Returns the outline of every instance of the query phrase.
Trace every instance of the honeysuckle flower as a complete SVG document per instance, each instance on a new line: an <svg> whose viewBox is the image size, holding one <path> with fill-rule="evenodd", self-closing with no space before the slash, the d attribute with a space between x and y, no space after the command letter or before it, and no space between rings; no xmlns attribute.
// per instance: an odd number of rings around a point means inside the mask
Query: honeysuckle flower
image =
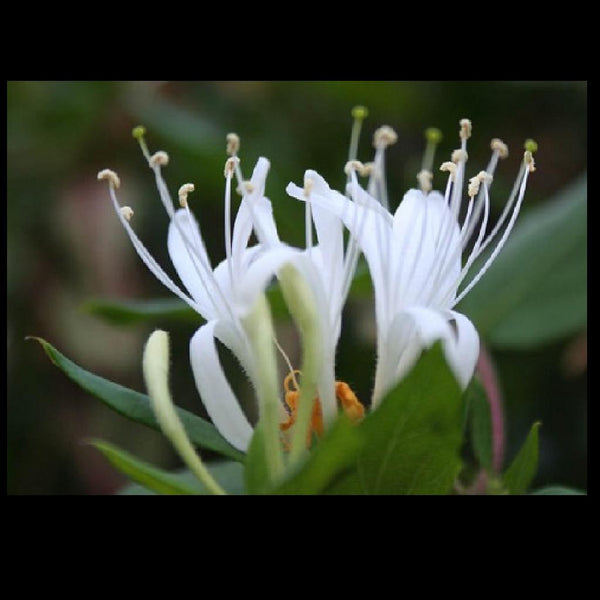
<svg viewBox="0 0 600 600"><path fill-rule="evenodd" d="M264 399L269 396L268 411L276 410L277 427L281 419L277 385L268 361L275 362L271 347L273 340L264 333L273 331L269 314L260 298L273 275L294 251L281 245L272 219L270 202L264 196L265 182L270 162L265 158L259 158L249 181L243 181L236 152L240 142L234 134L228 136L228 159L225 170L225 221L226 257L216 268L212 268L198 224L188 206L188 195L195 187L191 184L184 184L179 191L180 208L176 211L160 169L168 163L168 155L160 151L150 155L143 138L143 129L137 128L134 133L154 174L160 198L170 220L167 242L169 254L174 267L187 292L176 285L150 254L135 233L129 222L133 214L132 208L119 205L115 190L121 185L118 176L111 170L100 171L98 179L107 179L113 206L137 253L151 271L165 286L199 313L207 322L198 329L190 341L190 359L195 381L204 405L215 426L232 445L241 450L247 449L253 430L228 382L220 362L215 343L216 338L233 352L256 389L260 408L264 410ZM231 185L235 175L238 179L242 199L231 232ZM247 247L253 227L260 232L260 239L269 244L269 249L263 244Z"/></svg>
<svg viewBox="0 0 600 600"><path fill-rule="evenodd" d="M489 189L498 160L508 154L506 145L498 139L492 141L492 156L487 169L469 180L467 206L461 225L460 216L467 157L466 144L471 134L471 122L464 118L460 124L461 148L453 153L452 161L442 164L441 169L450 173L444 194L431 190L433 154L439 135L436 131L429 131L429 146L418 179L421 188L409 190L393 214L389 211L384 166L385 149L398 138L390 127L381 127L374 135L375 159L369 166L352 159L345 167L350 179L345 196L335 191L313 191L309 199L313 207L319 206L340 217L360 247L367 261L374 287L377 336L377 362L372 403L375 408L387 391L409 372L423 349L440 340L450 367L461 385L466 387L474 371L479 352L479 337L472 323L467 317L453 309L481 278L501 250L515 222L523 200L528 175L534 168L531 145L527 150L512 192L496 225L486 237L490 204ZM458 291L476 259L496 237L505 222L504 231L486 262L462 290ZM287 188L288 193L299 200L308 201L291 182ZM357 173L370 176L367 191L358 184ZM463 266L460 258L477 230L476 238ZM304 179L318 177L314 171L307 171Z"/></svg>

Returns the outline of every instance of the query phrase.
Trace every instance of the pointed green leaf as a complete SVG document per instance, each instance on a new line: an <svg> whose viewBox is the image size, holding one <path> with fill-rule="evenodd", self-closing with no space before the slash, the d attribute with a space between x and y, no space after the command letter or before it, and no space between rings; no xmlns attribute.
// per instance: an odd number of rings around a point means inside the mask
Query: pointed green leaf
<svg viewBox="0 0 600 600"><path fill-rule="evenodd" d="M510 466L506 471L503 478L504 484L512 495L518 495L526 493L537 472L538 465L539 443L539 437L538 432L541 422L536 422L532 427L522 447Z"/></svg>
<svg viewBox="0 0 600 600"><path fill-rule="evenodd" d="M158 494L167 495L190 495L207 493L206 489L198 480L190 481L184 480L178 475L160 469L141 460L112 444L99 440L93 440L89 442L105 456L112 466L140 485Z"/></svg>
<svg viewBox="0 0 600 600"><path fill-rule="evenodd" d="M85 370L70 360L62 354L43 338L32 337L40 343L52 362L72 380L85 390L97 397L109 407L125 417L159 431L160 427L154 416L148 396L117 384ZM214 426L205 420L181 408L176 408L178 414L192 443L196 446L217 452L235 460L244 461L244 454L229 444L221 435Z"/></svg>
<svg viewBox="0 0 600 600"><path fill-rule="evenodd" d="M310 453L307 459L295 473L281 485L274 490L274 494L319 494L332 485L338 477L343 476L355 463L364 440L359 426L352 422L342 413L338 419L323 438Z"/></svg>
<svg viewBox="0 0 600 600"><path fill-rule="evenodd" d="M160 319L181 320L200 324L204 321L199 314L178 298L161 299L134 301L114 301L103 299L96 299L88 301L81 306L84 310L109 322L117 325L132 324L145 321Z"/></svg>
<svg viewBox="0 0 600 600"><path fill-rule="evenodd" d="M365 443L359 457L355 473L344 478L329 491L335 493L398 494L449 494L461 467L460 451L463 435L463 407L462 392L446 363L441 346L438 342L429 350L424 353L410 374L393 389L376 409L368 415L360 427L365 435Z"/></svg>
<svg viewBox="0 0 600 600"><path fill-rule="evenodd" d="M233 461L217 461L210 463L205 463L206 467L214 478L229 495L242 495L245 493L244 482L244 468L241 463ZM119 495L154 495L157 493L138 483L130 483L118 492ZM172 473L173 476L178 478L178 482L193 486L202 485L194 475L187 469L182 469Z"/></svg>

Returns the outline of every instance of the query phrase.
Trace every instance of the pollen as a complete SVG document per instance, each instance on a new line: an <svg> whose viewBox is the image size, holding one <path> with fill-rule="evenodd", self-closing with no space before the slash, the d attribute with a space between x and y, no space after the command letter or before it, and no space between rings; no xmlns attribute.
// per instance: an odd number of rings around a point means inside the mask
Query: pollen
<svg viewBox="0 0 600 600"><path fill-rule="evenodd" d="M527 163L529 170L529 172L533 172L536 170L535 163L532 153L530 150L526 150L524 154L524 161L526 165Z"/></svg>
<svg viewBox="0 0 600 600"><path fill-rule="evenodd" d="M233 156L228 158L225 164L224 171L224 175L226 178L232 176L235 171L236 166L240 161L237 156Z"/></svg>
<svg viewBox="0 0 600 600"><path fill-rule="evenodd" d="M419 183L420 187L423 192L428 192L432 190L432 186L433 172L426 170L421 170L416 176Z"/></svg>
<svg viewBox="0 0 600 600"><path fill-rule="evenodd" d="M313 179L309 178L306 178L304 184L304 196L308 198L311 195L313 187L314 187L314 183Z"/></svg>
<svg viewBox="0 0 600 600"><path fill-rule="evenodd" d="M465 161L465 163L468 159L468 155L467 152L461 149L457 149L452 152L451 158L452 162L457 163L461 161Z"/></svg>
<svg viewBox="0 0 600 600"><path fill-rule="evenodd" d="M351 160L346 163L344 169L345 175L350 175L351 171L356 171L362 175L365 173L367 167L360 161L356 160Z"/></svg>
<svg viewBox="0 0 600 600"><path fill-rule="evenodd" d="M149 162L152 167L157 166L166 166L169 161L169 157L167 153L163 151L158 151L150 157Z"/></svg>
<svg viewBox="0 0 600 600"><path fill-rule="evenodd" d="M286 420L280 424L281 431L287 431L294 425L297 419L300 391L300 387L296 378L296 374L302 374L297 370L291 372L284 378L284 391L285 389L284 401L288 412L288 416ZM360 402L348 384L342 381L335 381L335 395L342 409L352 422L359 422L364 417L365 411L364 407ZM310 424L306 441L307 447L311 445L313 433L320 438L324 435L324 427L321 403L318 396L313 400L313 405Z"/></svg>
<svg viewBox="0 0 600 600"><path fill-rule="evenodd" d="M244 181L241 186L237 186L236 190L239 195L250 194L255 190L254 185L250 182L252 181Z"/></svg>
<svg viewBox="0 0 600 600"><path fill-rule="evenodd" d="M114 189L118 189L120 186L120 180L117 174L113 171L109 169L104 169L97 173L97 180L107 180L110 186Z"/></svg>
<svg viewBox="0 0 600 600"><path fill-rule="evenodd" d="M440 171L445 171L450 172L450 176L452 179L452 181L455 181L455 177L457 168L457 165L453 162L448 161L443 163L440 167Z"/></svg>

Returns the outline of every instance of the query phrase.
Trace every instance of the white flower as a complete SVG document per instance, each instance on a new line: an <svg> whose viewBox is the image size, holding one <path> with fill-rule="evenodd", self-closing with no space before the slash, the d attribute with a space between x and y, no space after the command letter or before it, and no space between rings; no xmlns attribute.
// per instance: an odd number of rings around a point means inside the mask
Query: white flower
<svg viewBox="0 0 600 600"><path fill-rule="evenodd" d="M248 331L255 325L249 322L254 307L275 273L296 251L280 244L274 225L270 201L264 197L265 182L270 162L265 158L259 158L250 181L243 181L236 154L237 148L228 137L230 157L226 164L225 219L226 258L213 270L198 224L188 206L187 196L194 189L192 184L184 184L179 191L180 210L175 209L160 168L168 163L168 156L162 151L150 156L143 139L143 130L133 130L154 173L160 197L170 220L167 242L170 258L188 293L175 284L149 253L128 223L134 212L128 207L121 207L114 192L121 182L113 171L105 170L98 174L98 179L107 179L113 205L138 254L152 272L164 285L198 312L207 322L197 330L190 341L190 358L195 381L208 414L219 431L236 448L246 451L253 431L231 388L221 365L215 343L216 338L233 352L246 372L257 391L265 389L261 364L265 357L256 353L256 345ZM231 232L231 186L233 175L238 175L242 200ZM247 247L253 227L260 232L260 238L269 244L269 251L261 244Z"/></svg>
<svg viewBox="0 0 600 600"><path fill-rule="evenodd" d="M388 127L379 128L374 136L375 158L370 166L351 160L346 166L350 177L346 196L330 190L324 194L323 188L313 190L310 199L314 210L318 207L330 211L341 219L359 245L368 263L374 287L377 331L377 364L372 406L377 406L387 391L409 372L423 349L441 339L447 361L461 385L465 388L473 373L479 354L479 337L471 321L453 308L483 275L502 248L516 220L524 195L528 173L534 168L531 152L527 152L512 193L498 222L485 239L489 210L489 187L499 157L507 156L507 148L499 139L492 142L493 155L487 169L471 179L468 190L469 200L462 225L459 221L466 160L466 141L471 133L471 122L465 119L461 123L461 148L453 154L453 162L443 164L442 169L450 172L445 194L431 190L433 152L428 148L423 168L418 177L422 189L408 190L394 214L388 210L384 157L386 147L396 141L396 134ZM513 208L504 232L486 263L459 294L457 289L465 279L474 261L496 236ZM478 227L477 237L463 267L460 257ZM356 172L370 175L368 192L358 184ZM290 195L306 201L295 184L289 184L287 190ZM317 178L316 173L308 171L304 178Z"/></svg>

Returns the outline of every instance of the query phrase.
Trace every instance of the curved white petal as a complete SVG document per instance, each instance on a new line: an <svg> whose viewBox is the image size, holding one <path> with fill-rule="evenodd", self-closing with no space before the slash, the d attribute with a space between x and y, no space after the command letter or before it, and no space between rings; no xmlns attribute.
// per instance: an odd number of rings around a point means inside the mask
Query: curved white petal
<svg viewBox="0 0 600 600"><path fill-rule="evenodd" d="M480 345L479 336L472 322L464 315L455 311L446 311L446 313L454 323L456 342L455 350L452 358L453 364L453 369L459 380L463 388L466 388L473 375L478 361L480 350Z"/></svg>
<svg viewBox="0 0 600 600"><path fill-rule="evenodd" d="M210 264L197 222L193 216L184 209L178 209L169 225L167 245L170 257L179 277L189 292L201 308L202 315L208 320L215 318L219 313L220 302L215 301L219 298L212 274Z"/></svg>
<svg viewBox="0 0 600 600"><path fill-rule="evenodd" d="M196 385L203 403L212 421L221 434L236 448L243 451L247 449L253 430L242 410L227 380L219 359L215 342L215 335L214 331L217 321L210 321L204 325L195 333L190 342L190 360Z"/></svg>

